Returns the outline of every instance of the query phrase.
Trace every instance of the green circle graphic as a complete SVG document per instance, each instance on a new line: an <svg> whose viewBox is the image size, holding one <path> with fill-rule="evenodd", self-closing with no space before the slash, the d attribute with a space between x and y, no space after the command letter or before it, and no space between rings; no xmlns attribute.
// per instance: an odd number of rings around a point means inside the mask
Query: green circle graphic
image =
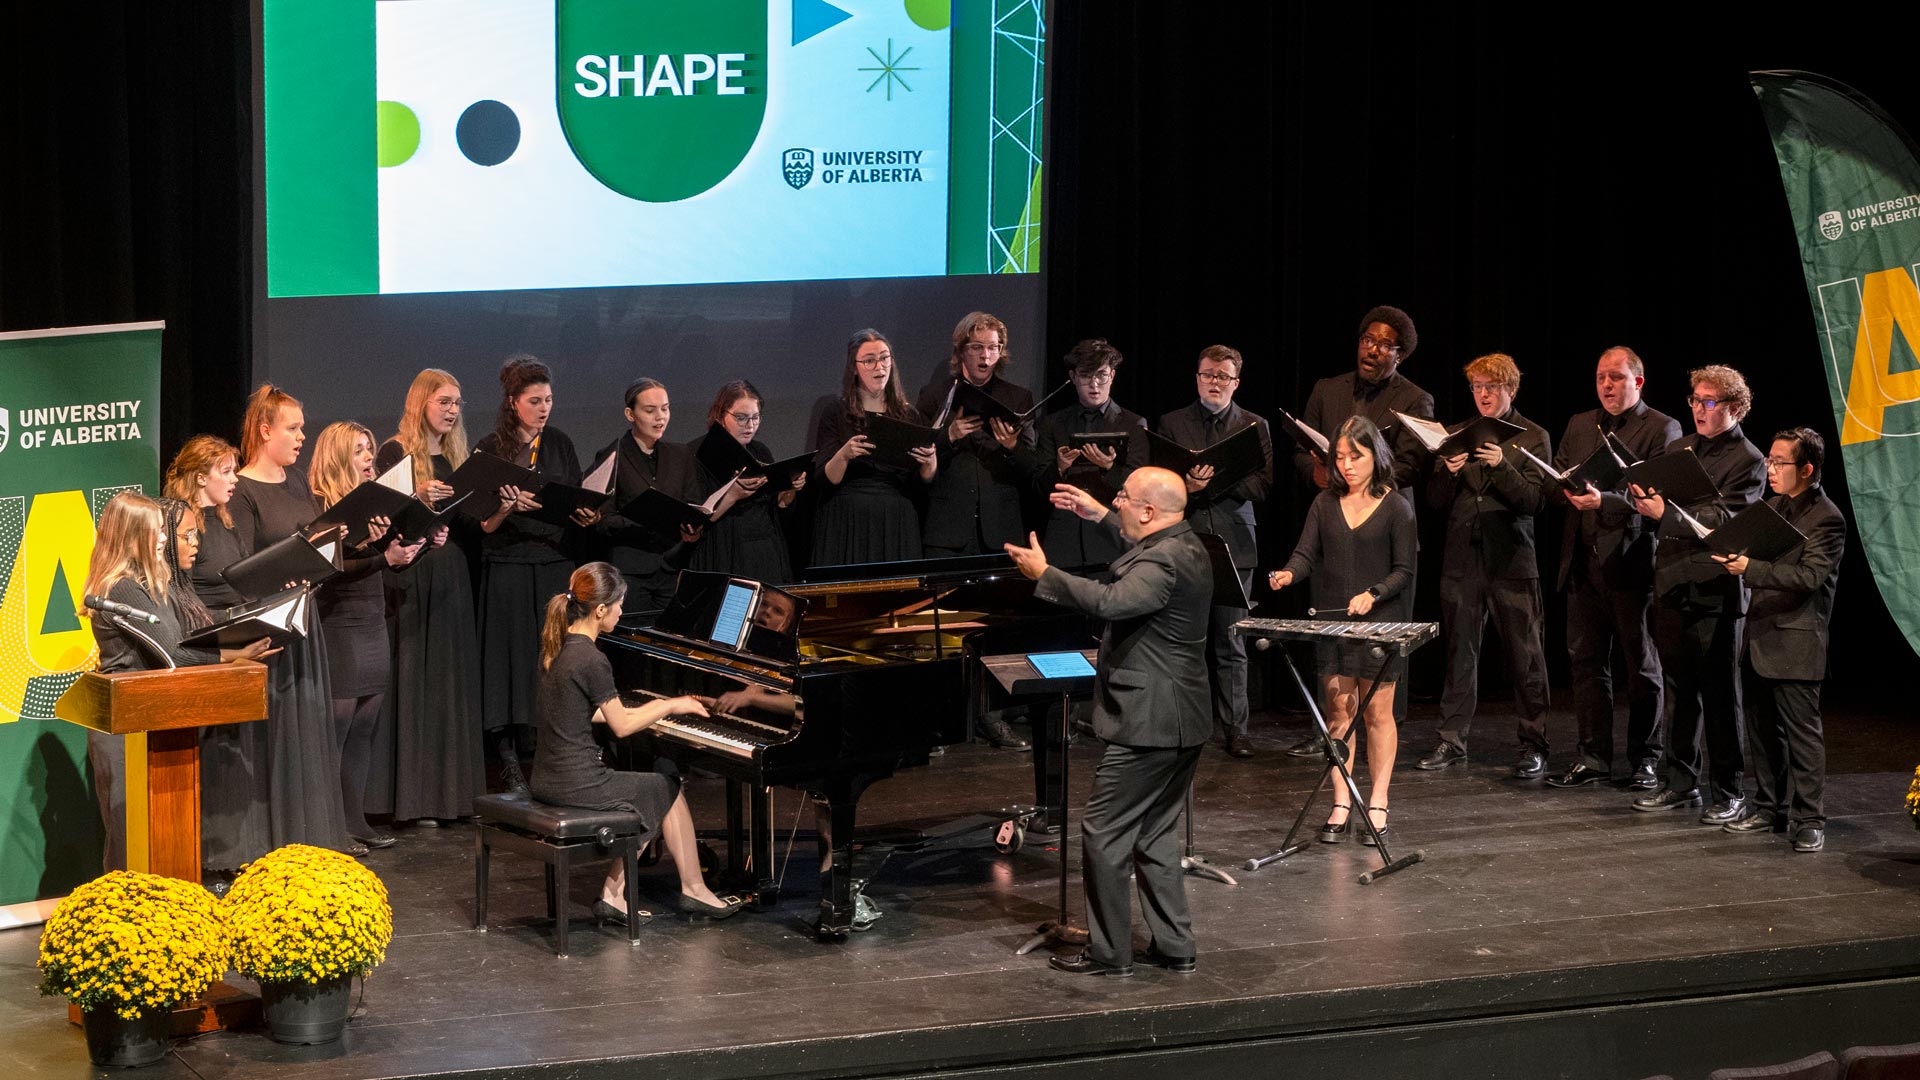
<svg viewBox="0 0 1920 1080"><path fill-rule="evenodd" d="M917 26L930 31L938 31L947 29L951 21L951 0L904 0L905 13Z"/></svg>
<svg viewBox="0 0 1920 1080"><path fill-rule="evenodd" d="M409 160L419 148L420 130L418 118L409 107L399 102L382 100L377 102L376 131L378 167L385 168L397 166Z"/></svg>

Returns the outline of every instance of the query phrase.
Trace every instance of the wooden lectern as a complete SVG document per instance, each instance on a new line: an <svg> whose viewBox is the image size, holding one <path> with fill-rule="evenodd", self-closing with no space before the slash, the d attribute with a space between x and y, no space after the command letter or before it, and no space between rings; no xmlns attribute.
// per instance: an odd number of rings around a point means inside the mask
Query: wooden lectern
<svg viewBox="0 0 1920 1080"><path fill-rule="evenodd" d="M54 705L57 718L126 739L126 825L128 868L201 883L199 727L265 719L267 668L256 661L106 674L85 672ZM258 997L217 981L201 999L176 1005L170 1031L174 1037L259 1023ZM79 1009L70 1007L70 1019L79 1024Z"/></svg>

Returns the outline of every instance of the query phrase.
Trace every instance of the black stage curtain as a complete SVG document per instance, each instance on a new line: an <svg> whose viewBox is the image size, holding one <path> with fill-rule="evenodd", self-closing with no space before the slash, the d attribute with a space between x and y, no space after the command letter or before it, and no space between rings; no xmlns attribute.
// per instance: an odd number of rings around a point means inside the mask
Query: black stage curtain
<svg viewBox="0 0 1920 1080"><path fill-rule="evenodd" d="M1402 306L1416 319L1421 345L1402 371L1435 394L1442 420L1473 415L1460 367L1485 352L1511 353L1525 374L1516 406L1558 438L1570 414L1594 407L1592 368L1604 347L1627 343L1649 363L1647 399L1688 428L1686 370L1726 362L1747 374L1757 401L1744 429L1764 450L1773 430L1805 423L1829 439L1828 488L1845 509L1845 482L1793 234L1766 131L1744 76L1749 69L1796 68L1822 72L1863 90L1911 129L1920 129L1920 98L1898 36L1798 17L1704 25L1666 14L1553 27L1516 9L1464 5L1064 3L1055 7L1051 113L1049 353L1058 357L1080 337L1106 336L1127 355L1114 396L1149 416L1192 400L1195 356L1214 341L1235 345L1248 358L1240 402L1270 417L1276 404L1298 413L1316 379L1352 369L1358 317L1377 302ZM1874 682L1886 656L1905 653L1855 539L1843 569L1829 693L1888 697ZM1279 565L1296 539L1306 494L1283 485L1263 514L1264 565ZM1425 512L1420 614L1437 619L1439 515ZM1443 650L1433 645L1415 659L1414 692L1438 693ZM1549 656L1565 685L1564 610L1549 591ZM1486 746L1508 738L1497 703L1482 709ZM1558 561L1557 522L1542 528L1543 578Z"/></svg>

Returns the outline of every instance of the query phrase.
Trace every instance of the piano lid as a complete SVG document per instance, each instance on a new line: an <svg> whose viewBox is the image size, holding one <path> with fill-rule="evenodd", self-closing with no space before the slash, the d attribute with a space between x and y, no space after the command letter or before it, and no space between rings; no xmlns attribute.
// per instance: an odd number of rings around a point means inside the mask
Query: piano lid
<svg viewBox="0 0 1920 1080"><path fill-rule="evenodd" d="M1022 576L1010 556L1000 553L982 555L808 567L802 573L803 582L789 588L802 597L837 591L858 591L864 588L917 588L924 589L993 582Z"/></svg>
<svg viewBox="0 0 1920 1080"><path fill-rule="evenodd" d="M782 665L799 660L798 638L809 600L758 581L715 573L682 570L679 574L673 598L654 624L656 630L682 638L756 656Z"/></svg>

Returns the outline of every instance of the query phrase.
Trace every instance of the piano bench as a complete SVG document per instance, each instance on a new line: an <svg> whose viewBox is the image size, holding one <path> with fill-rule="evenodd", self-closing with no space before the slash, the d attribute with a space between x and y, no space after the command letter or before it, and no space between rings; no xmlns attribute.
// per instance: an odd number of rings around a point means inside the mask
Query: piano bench
<svg viewBox="0 0 1920 1080"><path fill-rule="evenodd" d="M548 918L553 919L555 956L566 957L569 929L569 905L566 891L572 868L579 861L601 858L611 852L625 861L628 944L639 943L637 871L639 849L653 839L636 813L547 805L517 794L493 794L476 797L476 900L475 929L484 932L487 928L490 857L494 848L539 859L544 863Z"/></svg>

